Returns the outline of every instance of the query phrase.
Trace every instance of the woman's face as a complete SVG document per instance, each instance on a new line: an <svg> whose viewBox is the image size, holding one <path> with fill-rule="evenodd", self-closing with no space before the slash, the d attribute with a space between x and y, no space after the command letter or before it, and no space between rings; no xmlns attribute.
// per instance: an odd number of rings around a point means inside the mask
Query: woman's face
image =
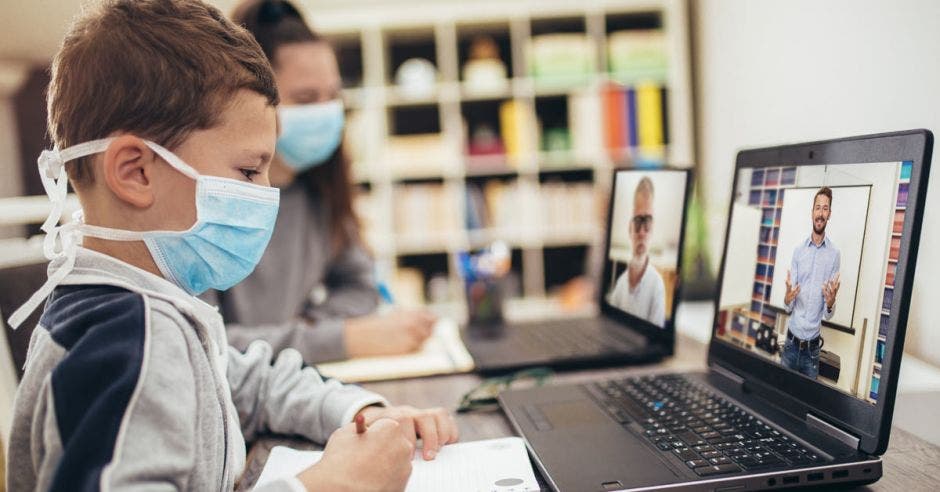
<svg viewBox="0 0 940 492"><path fill-rule="evenodd" d="M273 64L275 80L280 96L280 104L286 106L327 102L340 97L342 85L337 61L332 48L325 42L316 41L285 44L275 50ZM273 186L281 186L292 182L297 172L275 156L270 169L270 178Z"/></svg>
<svg viewBox="0 0 940 492"><path fill-rule="evenodd" d="M293 105L326 102L340 97L341 81L337 61L331 48L326 42L301 42L282 45L276 49L273 64L275 79L280 96L282 105Z"/></svg>

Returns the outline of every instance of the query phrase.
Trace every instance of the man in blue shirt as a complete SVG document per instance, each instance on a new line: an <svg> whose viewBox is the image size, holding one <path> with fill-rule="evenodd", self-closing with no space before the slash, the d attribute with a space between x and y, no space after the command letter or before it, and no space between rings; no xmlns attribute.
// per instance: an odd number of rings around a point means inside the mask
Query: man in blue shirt
<svg viewBox="0 0 940 492"><path fill-rule="evenodd" d="M816 193L812 210L813 228L812 234L795 248L792 256L791 267L787 274L785 302L789 317L787 325L788 330L781 361L787 367L814 379L818 376L819 354L822 341L820 333L822 319L829 320L834 314L836 297L839 287L840 252L824 233L830 216L832 193L831 188L823 187Z"/></svg>

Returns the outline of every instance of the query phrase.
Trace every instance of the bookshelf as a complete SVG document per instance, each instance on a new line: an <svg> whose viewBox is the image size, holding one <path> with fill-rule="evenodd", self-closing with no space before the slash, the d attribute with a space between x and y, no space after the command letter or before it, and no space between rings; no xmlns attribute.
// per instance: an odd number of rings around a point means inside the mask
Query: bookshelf
<svg viewBox="0 0 940 492"><path fill-rule="evenodd" d="M883 287L883 295L880 315L879 330L876 338L870 377L868 399L873 403L877 402L882 365L887 343L888 329L890 325L892 314L896 271L899 258L900 246L904 229L904 222L909 189L912 166L912 162L903 162L898 172L893 223L889 246L889 253L885 265L885 277Z"/></svg>
<svg viewBox="0 0 940 492"><path fill-rule="evenodd" d="M761 207L761 222L758 245L758 261L756 266L750 312L755 313L757 318L747 323L738 323L737 330L749 345L753 345L761 324L776 328L777 313L769 304L779 235L779 229L785 189L794 186L796 182L796 167L772 167L753 170L748 197L748 206Z"/></svg>
<svg viewBox="0 0 940 492"><path fill-rule="evenodd" d="M455 265L458 252L479 249L499 239L508 243L513 253L509 295L529 305L543 303L549 310L556 290L571 278L590 272L588 265L603 241L604 213L614 166L690 165L694 155L687 8L685 0L589 0L575 4L557 0L502 2L483 0L476 2L400 2L361 9L342 7L304 13L336 48L345 85L343 95L348 111L347 146L353 160L353 175L360 191L356 207L363 220L366 240L393 289L402 269L420 273L423 303L462 308L465 293ZM637 139L613 150L604 138L606 110L601 96L614 85L639 100L653 101L661 126L652 146ZM666 66L661 75L639 75L613 70L612 38L635 35L642 38L649 32L661 37ZM481 85L466 68L481 36L505 70L505 78ZM396 82L400 65L413 58L424 58L435 66L436 76L426 91L406 90ZM553 73L556 68L543 62L558 44L545 37L560 37L562 45L573 40L585 56L575 73ZM500 137L499 146L478 145L488 134Z"/></svg>

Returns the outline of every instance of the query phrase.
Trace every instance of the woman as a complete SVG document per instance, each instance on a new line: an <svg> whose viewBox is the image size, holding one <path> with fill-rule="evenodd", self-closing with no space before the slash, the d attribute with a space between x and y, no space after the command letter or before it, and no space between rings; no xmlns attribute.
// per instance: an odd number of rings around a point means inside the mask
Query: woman
<svg viewBox="0 0 940 492"><path fill-rule="evenodd" d="M271 62L281 101L278 111L280 131L270 175L272 185L281 187L281 203L275 229L266 253L251 276L228 291L206 293L205 301L219 305L227 326L230 344L244 350L253 339L265 339L277 350L290 346L299 350L307 364L354 357L406 353L416 350L431 333L435 318L425 311L393 311L385 315L371 314L379 304L372 258L361 243L359 223L353 209L349 165L341 144L345 116L340 98L341 81L337 62L331 46L308 27L299 13L290 3L274 0L242 2L233 15L234 21L250 30Z"/></svg>

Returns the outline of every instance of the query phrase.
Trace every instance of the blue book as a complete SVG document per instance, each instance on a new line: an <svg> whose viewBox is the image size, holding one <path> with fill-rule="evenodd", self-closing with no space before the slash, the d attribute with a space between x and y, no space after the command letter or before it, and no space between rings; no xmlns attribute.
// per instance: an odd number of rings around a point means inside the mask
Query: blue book
<svg viewBox="0 0 940 492"><path fill-rule="evenodd" d="M638 141L637 130L638 124L636 98L636 90L630 87L626 92L626 112L628 124L627 127L628 134L626 139L629 147L634 147L638 146Z"/></svg>

